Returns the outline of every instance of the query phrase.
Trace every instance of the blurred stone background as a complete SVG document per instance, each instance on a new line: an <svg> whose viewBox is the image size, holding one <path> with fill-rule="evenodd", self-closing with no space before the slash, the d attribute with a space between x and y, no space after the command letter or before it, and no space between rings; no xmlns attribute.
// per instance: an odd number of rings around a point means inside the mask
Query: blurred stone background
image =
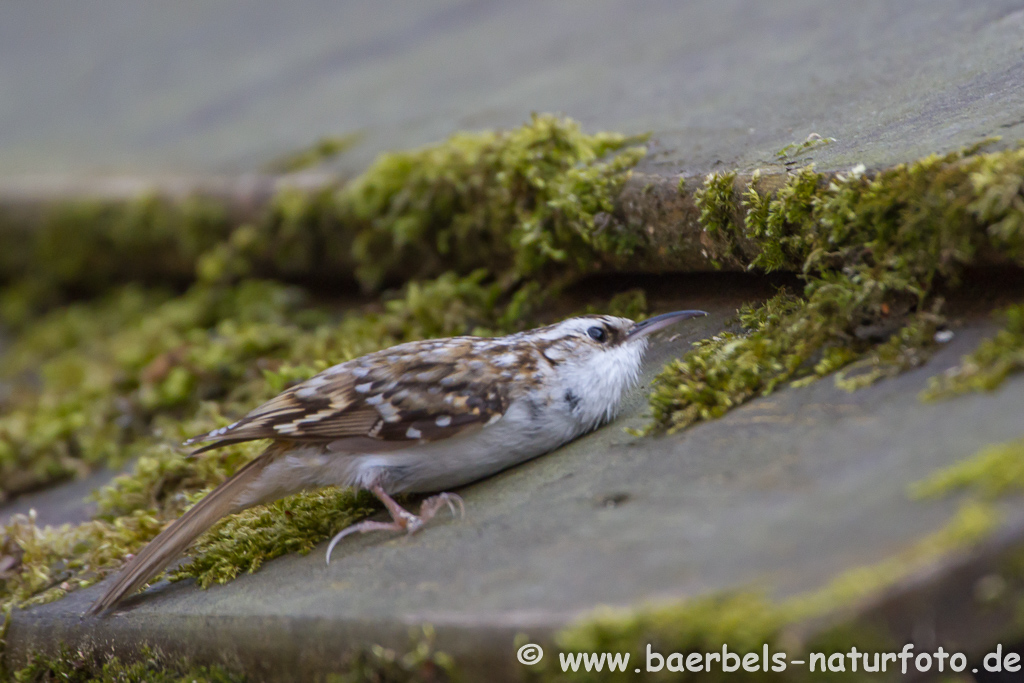
<svg viewBox="0 0 1024 683"><path fill-rule="evenodd" d="M149 5L103 0L86 6L9 3L0 12L0 175L46 174L243 172L325 135L360 133L362 139L342 161L348 170L359 171L380 151L437 142L456 130L516 126L534 112L560 112L580 120L587 129L654 134L657 151L642 168L667 173L771 164L778 149L813 133L836 138L819 163L880 165L964 146L996 133L1012 139L1024 135L1022 78L1024 21L1021 2L948 0L862 1L834 4L789 0L768 5L742 0L709 3L577 1L555 3L436 0L392 3L315 1L268 3L234 0Z"/></svg>

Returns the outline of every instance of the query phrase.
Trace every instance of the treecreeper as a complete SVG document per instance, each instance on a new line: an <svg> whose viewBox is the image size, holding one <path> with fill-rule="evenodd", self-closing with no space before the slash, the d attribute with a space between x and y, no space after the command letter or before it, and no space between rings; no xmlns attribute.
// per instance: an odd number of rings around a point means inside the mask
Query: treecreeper
<svg viewBox="0 0 1024 683"><path fill-rule="evenodd" d="M391 522L368 520L357 523L336 534L328 547L327 560L338 541L349 534L383 530L416 532L443 507L462 512L462 498L446 491L488 476L545 453L613 419L625 392L637 383L650 334L676 322L707 314L687 309L638 321L605 315L574 317L546 327L492 339L466 336L406 343L338 364L290 388L231 425L191 438L186 444L203 444L195 453L249 440L271 439L268 448L188 510L133 557L89 610L90 614L104 613L153 578L197 537L224 516L307 489L333 485L369 489L391 514ZM403 493L437 493L423 500L418 515L407 511L391 497Z"/></svg>

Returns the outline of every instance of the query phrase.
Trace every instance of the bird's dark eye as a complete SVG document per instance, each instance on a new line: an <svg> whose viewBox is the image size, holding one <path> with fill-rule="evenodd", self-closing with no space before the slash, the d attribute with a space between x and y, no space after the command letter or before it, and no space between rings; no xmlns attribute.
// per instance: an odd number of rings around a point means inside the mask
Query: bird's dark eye
<svg viewBox="0 0 1024 683"><path fill-rule="evenodd" d="M588 335L593 339L599 342L604 342L607 337L606 331L603 327L597 326L592 326L587 331Z"/></svg>

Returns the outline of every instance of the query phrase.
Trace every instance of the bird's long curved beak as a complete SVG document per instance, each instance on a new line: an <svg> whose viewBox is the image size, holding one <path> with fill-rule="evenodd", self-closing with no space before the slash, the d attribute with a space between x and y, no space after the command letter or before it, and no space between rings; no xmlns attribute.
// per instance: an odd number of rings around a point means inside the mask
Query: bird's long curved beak
<svg viewBox="0 0 1024 683"><path fill-rule="evenodd" d="M691 318L709 315L706 312L698 310L686 310L662 314L642 321L635 324L627 331L626 341L630 341L651 334L677 322Z"/></svg>

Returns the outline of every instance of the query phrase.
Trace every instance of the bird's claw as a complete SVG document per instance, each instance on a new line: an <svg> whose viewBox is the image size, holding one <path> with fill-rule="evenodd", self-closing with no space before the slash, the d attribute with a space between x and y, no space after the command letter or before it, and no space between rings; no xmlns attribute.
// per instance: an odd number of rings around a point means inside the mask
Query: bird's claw
<svg viewBox="0 0 1024 683"><path fill-rule="evenodd" d="M465 507L463 499L455 493L442 493L426 499L422 502L419 515L414 515L403 508L389 498L385 502L392 515L392 521L384 522L368 520L354 524L342 530L331 539L326 552L326 563L330 564L331 555L337 543L347 536L356 533L365 533L373 531L400 531L405 530L407 534L411 535L419 531L428 522L432 519L441 508L447 505L453 517L463 518L465 514Z"/></svg>
<svg viewBox="0 0 1024 683"><path fill-rule="evenodd" d="M456 494L450 493L442 493L425 499L421 505L420 516L424 522L429 521L440 510L442 506L447 505L453 517L457 517L461 518L465 516L465 507L463 499Z"/></svg>
<svg viewBox="0 0 1024 683"><path fill-rule="evenodd" d="M397 522L380 522L371 520L367 520L349 526L338 533L332 538L328 546L326 554L326 562L329 566L334 547L345 537L354 533L366 533L372 531L378 531L401 530L404 525L401 525Z"/></svg>

